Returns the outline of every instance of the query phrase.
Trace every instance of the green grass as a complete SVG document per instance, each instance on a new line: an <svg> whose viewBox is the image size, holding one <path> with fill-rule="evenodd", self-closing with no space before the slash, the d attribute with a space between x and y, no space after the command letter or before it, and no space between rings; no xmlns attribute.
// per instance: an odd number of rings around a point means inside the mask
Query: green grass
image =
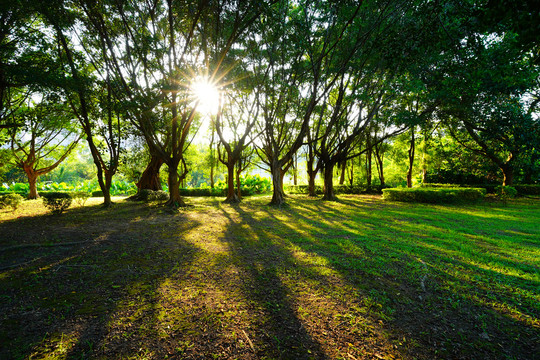
<svg viewBox="0 0 540 360"><path fill-rule="evenodd" d="M450 206L384 202L377 196L342 196L338 202L326 202L301 196L288 197L288 205L281 208L267 206L270 197L252 197L237 205L222 204L219 198L189 198L190 207L175 214L157 205L123 202L120 198L112 209L103 209L91 200L85 207L72 208L60 216L48 215L39 201L25 201L17 212L0 212L0 359L48 358L147 359L181 358L252 359L373 359L533 359L538 353L540 322L540 200L536 199L514 199L505 204L495 202Z"/></svg>

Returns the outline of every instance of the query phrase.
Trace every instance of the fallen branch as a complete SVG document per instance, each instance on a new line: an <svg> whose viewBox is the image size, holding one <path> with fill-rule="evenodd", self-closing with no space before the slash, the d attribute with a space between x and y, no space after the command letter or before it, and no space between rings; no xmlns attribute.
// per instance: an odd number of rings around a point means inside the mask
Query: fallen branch
<svg viewBox="0 0 540 360"><path fill-rule="evenodd" d="M243 329L242 331L246 338L253 352L255 352L255 350L254 346L252 342L245 331Z"/></svg>

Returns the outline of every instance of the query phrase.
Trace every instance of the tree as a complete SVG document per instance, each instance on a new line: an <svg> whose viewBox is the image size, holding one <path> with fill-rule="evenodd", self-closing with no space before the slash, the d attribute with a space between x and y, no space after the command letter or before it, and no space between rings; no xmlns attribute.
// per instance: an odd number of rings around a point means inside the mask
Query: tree
<svg viewBox="0 0 540 360"><path fill-rule="evenodd" d="M303 144L309 129L311 119L318 104L326 96L362 43L361 34L355 32L362 4L345 1L326 3L302 1L296 3L279 3L268 22L274 26L263 23L264 28L263 36L252 41L258 50L252 53L254 70L262 80L259 101L262 119L259 128L262 143L259 147L258 154L268 167L272 175L273 193L271 204L280 205L284 203L283 176L292 164L294 155Z"/></svg>
<svg viewBox="0 0 540 360"><path fill-rule="evenodd" d="M186 205L179 193L179 183L188 175L184 155L191 142L194 130L192 126L197 116L197 102L190 87L194 79L206 69L210 82L216 82L224 76L223 68L228 53L239 38L266 8L266 2L247 3L228 0L218 1L179 1L171 0L143 3L133 6L128 3L113 1L86 1L80 0L79 4L85 15L87 29L98 36L102 49L102 57L108 65L114 78L115 95L126 107L130 119L146 140L151 155L167 165L170 197L167 204L174 207ZM208 53L208 44L212 44L211 49L216 51Z"/></svg>
<svg viewBox="0 0 540 360"><path fill-rule="evenodd" d="M12 130L11 141L11 147L15 160L15 164L26 172L29 184L28 199L35 199L39 197L36 185L38 177L52 171L64 160L75 147L79 139L75 129L71 126L72 114L67 109L66 104L61 102L60 98L51 94L46 94L39 103L31 103L19 108L12 116L17 124L24 124L19 131Z"/></svg>
<svg viewBox="0 0 540 360"><path fill-rule="evenodd" d="M237 91L228 95L228 103L225 107L221 106L215 119L215 128L220 140L219 145L223 147L225 152L224 156L220 156L221 162L226 166L228 171L227 184L227 196L225 202L236 203L240 201L240 174L250 162L242 162L242 155L245 150L253 140L253 136L248 142L248 136L252 135L252 130L258 119L258 108L254 97L247 93ZM229 139L228 139L223 129L228 129ZM235 175L238 189L239 190L235 191ZM222 120L226 121L227 125L226 127Z"/></svg>
<svg viewBox="0 0 540 360"><path fill-rule="evenodd" d="M523 55L517 46L515 37L509 33L499 38L489 35L471 34L456 52L440 66L442 74L453 73L451 79L446 76L438 82L442 105L439 117L445 119L449 130L456 141L471 150L481 154L498 166L503 175L503 185L512 185L516 164L531 145L538 142L534 129L536 121L533 114L527 108L525 96L536 84L539 75L538 66L532 65L529 58Z"/></svg>

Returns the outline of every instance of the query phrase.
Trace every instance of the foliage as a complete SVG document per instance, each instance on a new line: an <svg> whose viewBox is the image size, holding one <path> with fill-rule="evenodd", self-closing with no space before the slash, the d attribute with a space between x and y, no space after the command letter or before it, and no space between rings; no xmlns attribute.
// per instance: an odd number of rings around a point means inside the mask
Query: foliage
<svg viewBox="0 0 540 360"><path fill-rule="evenodd" d="M142 189L137 195L137 199L143 201L147 202L158 201L166 201L170 198L169 197L168 193L164 191L155 191L148 189Z"/></svg>
<svg viewBox="0 0 540 360"><path fill-rule="evenodd" d="M75 203L79 206L84 206L88 199L90 198L91 194L87 192L81 191L76 191L71 193L72 198Z"/></svg>
<svg viewBox="0 0 540 360"><path fill-rule="evenodd" d="M519 195L540 195L540 185L536 184L532 184L534 185L513 185L513 186L517 191Z"/></svg>
<svg viewBox="0 0 540 360"><path fill-rule="evenodd" d="M24 198L20 195L15 193L10 193L12 194L0 195L0 209L2 209L6 207L11 207L12 211L16 211L19 206L22 202Z"/></svg>
<svg viewBox="0 0 540 360"><path fill-rule="evenodd" d="M271 182L268 178L262 177L258 174L254 175L249 175L241 176L240 175L241 191L242 196L248 196L268 193L271 188ZM227 192L227 184L225 180L220 180L215 183L213 190L208 184L202 182L199 188L193 188L189 187L180 189L180 195L185 196L225 196Z"/></svg>
<svg viewBox="0 0 540 360"><path fill-rule="evenodd" d="M70 206L72 202L72 197L70 193L64 192L48 192L43 194L42 193L43 204L48 208L55 214L60 214Z"/></svg>
<svg viewBox="0 0 540 360"><path fill-rule="evenodd" d="M507 199L514 198L517 196L518 192L516 188L512 186L497 186L496 189L496 193L502 200L506 201Z"/></svg>
<svg viewBox="0 0 540 360"><path fill-rule="evenodd" d="M360 185L335 185L334 190L335 194L382 194L382 187L373 185L372 186ZM288 185L284 188L286 192L292 194L308 194L309 192L308 185ZM321 185L315 185L315 193L320 195L324 193Z"/></svg>
<svg viewBox="0 0 540 360"><path fill-rule="evenodd" d="M390 201L410 202L433 203L449 203L462 202L477 201L483 199L486 193L486 190L482 188L392 188L390 189L383 189L383 199Z"/></svg>

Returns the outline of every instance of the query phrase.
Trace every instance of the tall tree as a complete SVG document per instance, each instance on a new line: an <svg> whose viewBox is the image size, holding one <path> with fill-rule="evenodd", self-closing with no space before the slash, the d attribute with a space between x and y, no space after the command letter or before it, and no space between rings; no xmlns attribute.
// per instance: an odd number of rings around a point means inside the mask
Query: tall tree
<svg viewBox="0 0 540 360"><path fill-rule="evenodd" d="M252 133L254 126L258 120L258 108L255 96L237 91L227 95L228 103L224 106L220 106L221 109L216 116L215 124L215 128L220 140L220 145L223 147L225 154L219 158L227 168L228 172L227 183L227 196L225 202L236 203L240 201L239 186L237 191L235 191L235 174L238 184L240 174L244 168L241 163L243 152L252 142L254 137Z"/></svg>
<svg viewBox="0 0 540 360"><path fill-rule="evenodd" d="M254 68L263 80L261 84L263 90L260 99L262 121L259 128L262 133L259 155L268 167L272 175L273 193L271 204L278 205L284 204L283 177L288 168L292 165L294 155L303 144L309 128L311 119L317 106L332 88L362 43L361 34L355 31L361 10L366 11L362 3L343 1L328 3L300 1L298 2L279 2L271 17L266 20L263 36L252 41L259 49L252 54L254 61Z"/></svg>
<svg viewBox="0 0 540 360"><path fill-rule="evenodd" d="M192 125L197 116L197 102L190 86L196 76L207 74L210 82L217 83L224 75L227 55L240 36L244 33L265 9L266 2L249 3L228 0L218 1L181 1L171 0L142 3L135 6L129 2L104 0L99 2L79 0L79 4L85 13L87 28L98 36L103 46L103 58L109 66L115 79L117 98L127 105L128 112L133 123L143 135L153 157L158 157L167 165L170 197L168 204L172 206L183 206L184 202L179 192L179 184L187 173L184 154L192 140L193 130Z"/></svg>

